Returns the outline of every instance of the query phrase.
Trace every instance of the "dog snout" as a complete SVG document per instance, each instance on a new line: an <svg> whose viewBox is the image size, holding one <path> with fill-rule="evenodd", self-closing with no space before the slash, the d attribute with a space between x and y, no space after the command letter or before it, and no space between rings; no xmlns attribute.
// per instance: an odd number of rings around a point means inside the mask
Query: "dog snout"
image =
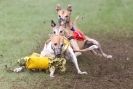
<svg viewBox="0 0 133 89"><path fill-rule="evenodd" d="M61 49L59 48L57 49L55 49L55 54L58 58L61 54Z"/></svg>
<svg viewBox="0 0 133 89"><path fill-rule="evenodd" d="M64 22L62 20L61 25L64 25Z"/></svg>

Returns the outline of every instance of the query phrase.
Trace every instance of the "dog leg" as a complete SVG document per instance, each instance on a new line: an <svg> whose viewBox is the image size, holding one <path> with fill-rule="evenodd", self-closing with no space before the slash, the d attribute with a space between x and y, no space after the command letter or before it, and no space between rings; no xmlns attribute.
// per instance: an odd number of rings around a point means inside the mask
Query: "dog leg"
<svg viewBox="0 0 133 89"><path fill-rule="evenodd" d="M77 40L71 39L70 42L74 50L80 50L80 49L76 41ZM81 52L75 52L75 55L78 56L82 54Z"/></svg>
<svg viewBox="0 0 133 89"><path fill-rule="evenodd" d="M108 55L105 53L103 51L99 42L94 39L88 38L86 35L86 39L99 47L96 49L101 53L97 53L98 56L102 56L106 58L112 58L112 55Z"/></svg>
<svg viewBox="0 0 133 89"><path fill-rule="evenodd" d="M92 54L97 55L99 54L94 50L90 50Z"/></svg>
<svg viewBox="0 0 133 89"><path fill-rule="evenodd" d="M97 45L93 45L89 47L81 50L73 50L77 52L77 51L80 52L92 51L94 54L97 54L96 50L95 52L94 49L98 49L98 46Z"/></svg>
<svg viewBox="0 0 133 89"><path fill-rule="evenodd" d="M55 77L54 74L55 70L55 67L53 66L49 68L50 73L50 77Z"/></svg>
<svg viewBox="0 0 133 89"><path fill-rule="evenodd" d="M78 62L76 57L74 53L72 48L70 47L68 47L68 52L70 52L71 57L74 64L77 70L78 74L87 74L87 72L82 72L79 68Z"/></svg>
<svg viewBox="0 0 133 89"><path fill-rule="evenodd" d="M105 53L103 51L101 47L99 47L98 50L100 52L102 56L108 59L112 58L112 55L108 55Z"/></svg>

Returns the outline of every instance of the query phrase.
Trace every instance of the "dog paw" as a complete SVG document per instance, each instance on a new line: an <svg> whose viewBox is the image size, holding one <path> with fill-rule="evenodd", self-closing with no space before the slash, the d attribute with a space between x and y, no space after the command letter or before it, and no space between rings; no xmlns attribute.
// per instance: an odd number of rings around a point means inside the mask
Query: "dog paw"
<svg viewBox="0 0 133 89"><path fill-rule="evenodd" d="M78 74L89 74L86 72L78 72Z"/></svg>
<svg viewBox="0 0 133 89"><path fill-rule="evenodd" d="M50 75L51 79L52 78L56 77L54 75Z"/></svg>

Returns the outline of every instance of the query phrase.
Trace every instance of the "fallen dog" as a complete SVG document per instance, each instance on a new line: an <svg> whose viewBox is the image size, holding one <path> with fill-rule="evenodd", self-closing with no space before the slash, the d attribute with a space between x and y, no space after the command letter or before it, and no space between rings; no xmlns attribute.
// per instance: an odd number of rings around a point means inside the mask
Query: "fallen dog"
<svg viewBox="0 0 133 89"><path fill-rule="evenodd" d="M66 65L66 59L62 57L58 58L54 57L56 58L44 57L40 57L40 54L36 53L31 54L33 55L27 56L18 60L18 62L20 66L21 67L18 67L10 71L17 72L17 73L20 72L25 69L30 70L49 70L50 74L50 77L54 77L54 73L56 69L58 69L62 72L65 72L66 70L65 63Z"/></svg>

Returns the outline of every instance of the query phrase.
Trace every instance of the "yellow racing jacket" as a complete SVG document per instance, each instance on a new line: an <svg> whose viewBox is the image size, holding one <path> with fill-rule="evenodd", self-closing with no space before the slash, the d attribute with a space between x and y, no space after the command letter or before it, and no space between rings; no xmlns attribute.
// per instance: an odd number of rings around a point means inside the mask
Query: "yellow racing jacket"
<svg viewBox="0 0 133 89"><path fill-rule="evenodd" d="M40 57L40 54L36 53L33 53L32 55L22 58L21 62L20 61L19 59L19 63L23 63L22 62L22 60L25 62L23 62L27 70L28 68L29 70L36 69L46 69L44 70L51 68L55 67L53 68L59 68L62 72L65 71L66 68L65 67L66 62L65 58L53 58L55 59L48 57Z"/></svg>

